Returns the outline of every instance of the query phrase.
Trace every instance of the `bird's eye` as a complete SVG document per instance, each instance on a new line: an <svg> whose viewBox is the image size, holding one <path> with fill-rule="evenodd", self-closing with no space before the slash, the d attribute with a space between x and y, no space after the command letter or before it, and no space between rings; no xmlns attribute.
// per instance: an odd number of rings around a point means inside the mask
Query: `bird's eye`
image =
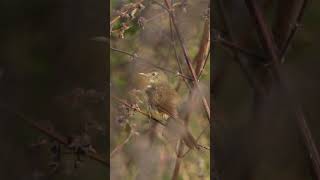
<svg viewBox="0 0 320 180"><path fill-rule="evenodd" d="M153 71L152 76L156 76L156 73L154 72Z"/></svg>

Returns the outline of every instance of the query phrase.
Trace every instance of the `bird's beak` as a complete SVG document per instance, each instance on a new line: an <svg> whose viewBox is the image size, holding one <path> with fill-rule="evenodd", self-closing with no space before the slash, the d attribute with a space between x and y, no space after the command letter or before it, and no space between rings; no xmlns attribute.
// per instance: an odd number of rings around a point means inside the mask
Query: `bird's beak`
<svg viewBox="0 0 320 180"><path fill-rule="evenodd" d="M148 77L148 75L144 73L139 73L139 75L146 77Z"/></svg>

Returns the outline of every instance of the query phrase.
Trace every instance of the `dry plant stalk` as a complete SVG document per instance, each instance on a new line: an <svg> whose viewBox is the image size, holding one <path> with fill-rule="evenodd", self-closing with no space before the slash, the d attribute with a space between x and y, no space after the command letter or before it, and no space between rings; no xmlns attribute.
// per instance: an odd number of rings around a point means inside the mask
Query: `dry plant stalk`
<svg viewBox="0 0 320 180"><path fill-rule="evenodd" d="M175 16L169 1L168 0L164 0L164 3L166 7L169 14L170 22L170 26L172 22L172 24L177 36L187 64L191 75L192 75L193 79L192 84L195 86L196 90L200 91L199 85L198 84L198 80L201 73L200 72L204 69L209 51L210 47L210 32L209 19L206 19L204 23L204 28L201 41L200 44L199 50L194 60L194 62L196 65L196 69L194 69L191 62L186 49L176 21ZM178 143L177 154L175 165L172 177L171 178L172 180L176 180L178 178L182 158L189 152L188 150L185 154L184 151L183 153L184 147L180 140ZM210 110L210 109L203 95L202 97L202 101L208 117L210 123ZM194 95L194 91L190 88L191 92L188 99L193 101ZM180 66L179 61L177 56L176 55L179 68ZM173 36L173 32L171 29L171 33ZM189 115L185 116L189 118ZM186 123L188 122L186 119ZM174 41L173 44L175 44Z"/></svg>
<svg viewBox="0 0 320 180"><path fill-rule="evenodd" d="M209 18L206 17L205 19L203 32L202 34L202 38L200 43L198 52L193 61L196 66L195 71L197 76L198 76L199 78L200 74L205 67L206 61L209 53L210 47L210 22Z"/></svg>

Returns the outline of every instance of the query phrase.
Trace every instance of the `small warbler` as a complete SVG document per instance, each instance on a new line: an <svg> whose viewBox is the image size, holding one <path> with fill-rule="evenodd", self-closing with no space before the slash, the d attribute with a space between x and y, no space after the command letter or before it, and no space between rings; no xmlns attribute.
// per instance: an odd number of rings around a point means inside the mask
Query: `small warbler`
<svg viewBox="0 0 320 180"><path fill-rule="evenodd" d="M169 122L172 121L174 125L170 128L171 133L173 130L175 134L178 134L183 141L189 148L194 149L194 148L198 149L199 147L195 139L188 130L184 120L179 117L178 108L180 104L180 98L177 92L171 87L167 77L162 71L153 71L149 73L139 73L147 82L146 84L147 86L145 90L148 98L148 104L152 109L157 111L167 118Z"/></svg>

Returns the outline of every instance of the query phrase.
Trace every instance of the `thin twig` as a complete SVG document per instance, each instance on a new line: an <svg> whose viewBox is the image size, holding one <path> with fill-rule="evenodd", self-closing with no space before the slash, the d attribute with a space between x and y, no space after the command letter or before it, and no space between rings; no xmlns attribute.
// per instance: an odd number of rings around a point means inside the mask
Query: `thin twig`
<svg viewBox="0 0 320 180"><path fill-rule="evenodd" d="M182 154L184 149L184 143L183 145L182 140L179 140L178 143L178 153L176 159L175 165L172 177L171 176L171 180L177 180L179 176L179 173L181 165L182 162L180 161L182 160L181 157Z"/></svg>
<svg viewBox="0 0 320 180"><path fill-rule="evenodd" d="M165 12L162 12L158 14L157 14L150 18L145 21L147 23L156 19L157 18L167 14L167 11L163 11ZM172 7L177 7L182 4L179 2L175 3L174 3Z"/></svg>
<svg viewBox="0 0 320 180"><path fill-rule="evenodd" d="M245 0L246 3L250 13L253 18L256 25L257 31L261 42L263 42L262 45L263 47L267 52L269 56L268 58L274 63L274 65L278 64L278 49L273 45L275 45L274 38L269 28L268 27L267 23L264 22L264 18L262 14L258 8L256 2L251 0Z"/></svg>
<svg viewBox="0 0 320 180"><path fill-rule="evenodd" d="M206 64L206 58L209 53L210 47L210 19L205 17L203 31L201 40L200 42L199 49L193 61L193 62L195 65L195 72L198 77L200 77L199 75L201 71L202 70L203 70ZM199 81L199 78L198 79Z"/></svg>
<svg viewBox="0 0 320 180"><path fill-rule="evenodd" d="M216 35L215 39L213 39L213 43L214 42L218 43L228 48L230 48L237 51L250 57L252 57L258 60L264 60L265 62L266 58L258 54L256 54L256 53L244 48L237 44L229 41L225 39L221 36L220 35Z"/></svg>
<svg viewBox="0 0 320 180"><path fill-rule="evenodd" d="M281 63L284 63L286 54L293 39L297 31L300 26L302 19L303 16L308 2L308 0L303 0L302 5L299 11L298 16L293 27L290 32L288 37L284 44L283 48L280 53L281 53L280 56Z"/></svg>
<svg viewBox="0 0 320 180"><path fill-rule="evenodd" d="M124 146L124 145L128 143L131 138L131 136L132 138L134 134L132 134L134 133L130 131L129 135L128 136L123 142L116 146L112 152L110 154L110 158L113 158L117 152L119 152Z"/></svg>
<svg viewBox="0 0 320 180"><path fill-rule="evenodd" d="M143 60L141 61L134 61L136 62L152 66L156 68L169 73L174 74L183 78L190 80L192 80L192 78L180 73L176 71L165 68L149 62L146 60L140 57L136 54L133 54L123 50L118 49L111 47L110 48L111 50L121 53L125 54L135 59Z"/></svg>
<svg viewBox="0 0 320 180"><path fill-rule="evenodd" d="M119 103L124 105L129 108L133 109L134 111L138 112L143 115L151 119L160 124L164 126L165 126L167 125L160 120L154 117L148 113L145 112L137 108L133 107L129 104L123 100L122 100L119 98L115 96L112 96L112 98L113 98Z"/></svg>
<svg viewBox="0 0 320 180"><path fill-rule="evenodd" d="M196 140L197 143L201 137L206 131L210 126L206 126L201 132L198 136ZM192 150L190 148L180 157L184 157ZM208 150L208 148L204 146L201 145L200 147L201 147Z"/></svg>
<svg viewBox="0 0 320 180"><path fill-rule="evenodd" d="M168 12L170 12L170 9L168 8L169 6L170 5L166 6L155 0L153 0L151 1L158 5L164 9Z"/></svg>
<svg viewBox="0 0 320 180"><path fill-rule="evenodd" d="M176 60L178 65L180 74L184 74L181 62L177 51L175 38L174 35L172 27L172 22L170 18L169 24L171 37L171 45L173 46L175 57ZM185 79L183 79L185 83L189 90L190 88L191 90L191 88L188 81Z"/></svg>
<svg viewBox="0 0 320 180"><path fill-rule="evenodd" d="M201 77L206 66L208 60L210 56L210 49L209 52L206 57L205 60L205 61L204 65L200 71L199 76L198 74L198 79L199 81Z"/></svg>
<svg viewBox="0 0 320 180"><path fill-rule="evenodd" d="M141 0L137 2L136 1L135 5L128 9L123 12L120 12L124 14L125 14L129 12L135 8L138 8L136 6L142 3L144 0ZM110 21L110 25L112 25L116 22L121 18L121 15L119 15L115 17Z"/></svg>

